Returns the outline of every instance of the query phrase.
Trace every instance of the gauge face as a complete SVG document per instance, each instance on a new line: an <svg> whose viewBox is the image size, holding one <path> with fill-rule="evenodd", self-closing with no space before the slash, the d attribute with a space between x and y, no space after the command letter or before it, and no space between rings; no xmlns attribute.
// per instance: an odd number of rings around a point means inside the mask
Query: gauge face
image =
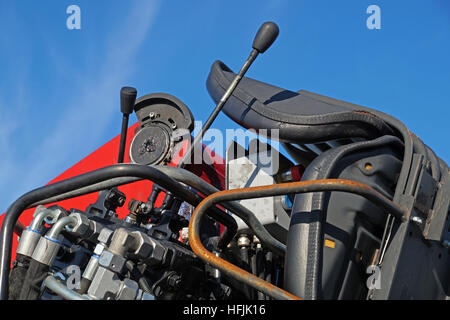
<svg viewBox="0 0 450 320"><path fill-rule="evenodd" d="M145 165L158 164L163 161L166 157L170 147L170 138L167 130L162 127L155 124L153 124L141 129L135 136L130 147L130 158L133 163Z"/></svg>

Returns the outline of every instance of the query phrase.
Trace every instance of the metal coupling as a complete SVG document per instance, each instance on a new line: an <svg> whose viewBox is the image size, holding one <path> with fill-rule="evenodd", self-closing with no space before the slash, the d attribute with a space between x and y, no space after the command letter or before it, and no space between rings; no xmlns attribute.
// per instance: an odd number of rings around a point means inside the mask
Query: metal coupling
<svg viewBox="0 0 450 320"><path fill-rule="evenodd" d="M73 227L68 225L66 226L66 230L72 234L78 237L85 239L90 239L94 240L98 238L99 235L102 228L100 224L96 222L91 220L82 212L75 211L70 214L70 216L75 218L77 221Z"/></svg>
<svg viewBox="0 0 450 320"><path fill-rule="evenodd" d="M121 255L114 254L114 253L107 250L104 250L100 256L99 259L99 266L101 266L113 272L118 274L122 274L127 270L126 265L126 261L128 260Z"/></svg>
<svg viewBox="0 0 450 320"><path fill-rule="evenodd" d="M27 227L22 233L22 235L19 242L17 250L17 254L20 254L24 256L31 257L33 253L38 242L42 235L40 231L34 230Z"/></svg>
<svg viewBox="0 0 450 320"><path fill-rule="evenodd" d="M134 300L137 298L144 299L152 300L148 295L144 295L140 292L139 285L134 281L126 277L122 282L120 279L115 273L103 267L99 267L97 272L88 290L88 295L97 299L102 299L130 300Z"/></svg>
<svg viewBox="0 0 450 320"><path fill-rule="evenodd" d="M99 233L97 239L100 242L96 246L92 255L83 273L82 277L88 280L92 281L98 268L99 264L100 257L105 249L105 248L110 241L111 237L112 237L113 231L107 228L103 228Z"/></svg>
<svg viewBox="0 0 450 320"><path fill-rule="evenodd" d="M20 254L24 256L31 257L42 235L43 223L44 221L50 225L54 224L63 212L61 208L47 208L44 206L38 206L35 211L33 215L34 218L30 224L23 232L18 245L17 254Z"/></svg>
<svg viewBox="0 0 450 320"><path fill-rule="evenodd" d="M88 280L92 280L98 268L99 262L100 257L105 247L103 244L100 243L95 247L94 252L89 261L83 273L82 277Z"/></svg>
<svg viewBox="0 0 450 320"><path fill-rule="evenodd" d="M41 237L32 255L32 259L46 265L51 266L58 253L61 243L59 239L60 232L68 225L73 227L78 221L73 217L69 216L61 219L57 221L48 234L43 237Z"/></svg>

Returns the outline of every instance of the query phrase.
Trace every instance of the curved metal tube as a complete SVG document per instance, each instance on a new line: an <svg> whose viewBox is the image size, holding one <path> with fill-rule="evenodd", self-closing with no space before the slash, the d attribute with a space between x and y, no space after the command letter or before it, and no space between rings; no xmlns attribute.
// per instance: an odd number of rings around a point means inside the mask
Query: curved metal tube
<svg viewBox="0 0 450 320"><path fill-rule="evenodd" d="M41 213L40 211L32 221L29 226L29 228L33 230L40 231L40 229L42 226L43 222L46 218L50 217L53 219L57 216L57 212L56 212L53 210L48 210L46 207Z"/></svg>
<svg viewBox="0 0 450 320"><path fill-rule="evenodd" d="M72 216L68 216L58 220L53 226L47 234L47 237L54 239L57 239L62 230L67 226L74 225L77 223L77 219Z"/></svg>
<svg viewBox="0 0 450 320"><path fill-rule="evenodd" d="M203 199L181 184L155 168L140 165L128 164L120 164L103 168L49 185L31 191L21 197L12 204L8 209L1 227L0 236L0 300L6 300L8 296L8 281L11 257L14 228L19 217L28 206L34 203L62 193L64 193L114 178L130 176L143 178L152 180L163 188L170 191L176 196L184 199L191 204L196 205ZM228 228L236 230L237 226L236 222L231 216L216 208L207 212L210 216L223 224Z"/></svg>
<svg viewBox="0 0 450 320"><path fill-rule="evenodd" d="M324 236L323 225L326 220L326 210L324 209L325 193L311 193L296 196L297 205L294 205L291 212L290 223L287 242L289 243L287 250L285 262L285 272L284 274L286 286L290 291L307 299L314 300L320 298L321 294L322 261L323 241ZM359 151L391 146L397 150L403 149L403 144L401 140L394 136L383 136L376 139L367 141L355 142L349 144L334 148L320 155L308 166L303 175L302 179L303 181L332 178L332 173L341 159L350 154L354 154ZM305 212L315 212L315 218L308 222L304 228L297 224L298 217L303 215ZM304 285L304 279L300 280L297 277L301 269L303 273L308 274L307 281ZM307 248L302 247L304 239L307 239Z"/></svg>
<svg viewBox="0 0 450 320"><path fill-rule="evenodd" d="M198 205L191 218L189 226L189 241L192 249L201 259L217 268L225 274L235 278L239 281L243 282L259 291L276 299L297 299L299 298L246 271L230 263L207 250L200 241L199 232L200 221L208 208L221 202L254 198L258 198L288 194L324 191L337 191L354 193L364 197L384 209L390 214L399 219L404 220L405 212L390 200L369 186L355 181L339 179L323 179L325 180L304 181L266 186L229 190L219 192L209 196Z"/></svg>
<svg viewBox="0 0 450 320"><path fill-rule="evenodd" d="M50 275L45 278L44 282L44 286L46 287L57 294L63 298L67 300L91 300L86 297L81 295L70 289L55 278L54 277Z"/></svg>

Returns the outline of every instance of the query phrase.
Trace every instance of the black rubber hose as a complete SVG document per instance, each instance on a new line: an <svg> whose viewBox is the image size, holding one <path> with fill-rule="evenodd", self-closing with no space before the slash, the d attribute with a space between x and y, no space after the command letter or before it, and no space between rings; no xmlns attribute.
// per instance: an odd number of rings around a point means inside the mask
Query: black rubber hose
<svg viewBox="0 0 450 320"><path fill-rule="evenodd" d="M272 250L277 254L283 256L286 250L286 246L275 238L268 232L255 215L255 214L238 202L226 202L221 205L236 215L246 223L260 240L268 249ZM205 181L193 173L185 169L175 167L163 166L151 166L178 181L186 184L203 194L207 196L220 190ZM126 184L141 180L141 178L129 177L125 178L116 178L112 179L85 187L38 202L32 204L32 206L47 204L90 193L118 186L122 184ZM229 236L223 235L219 243L219 248L224 248L228 243Z"/></svg>
<svg viewBox="0 0 450 320"><path fill-rule="evenodd" d="M245 270L250 270L249 247L244 246L238 249L241 262L242 268ZM242 293L245 295L246 299L250 299L249 300L253 299L252 295L254 290L249 286L245 285L242 288Z"/></svg>
<svg viewBox="0 0 450 320"><path fill-rule="evenodd" d="M14 228L14 232L20 237L21 236L23 231L25 230L25 226L21 223L18 221L17 221Z"/></svg>
<svg viewBox="0 0 450 320"><path fill-rule="evenodd" d="M36 300L40 294L40 290L42 282L46 277L49 270L49 266L32 259L30 265L26 274L25 280L19 296L19 300Z"/></svg>
<svg viewBox="0 0 450 320"><path fill-rule="evenodd" d="M272 236L265 228L255 215L255 214L238 202L233 201L231 202L225 202L220 205L235 214L245 222L260 240L265 245L279 255L284 255L286 248L286 246ZM181 168L178 168L165 166L160 169L162 171L175 179L187 184L207 196L220 191L216 188L191 172ZM225 248L226 242L221 238L218 245L221 248Z"/></svg>
<svg viewBox="0 0 450 320"><path fill-rule="evenodd" d="M26 277L27 271L29 267L31 258L27 256L21 254L17 254L16 259L11 270L9 277L9 293L8 300L19 300L21 290Z"/></svg>
<svg viewBox="0 0 450 320"><path fill-rule="evenodd" d="M303 209L298 211L291 210L291 221L288 233L288 245L285 262L285 282L287 290L305 299L317 299L320 294L321 288L322 255L324 234L322 225L326 220L323 207L325 197L324 193L303 194L302 197L309 197L310 201L301 200L305 206L310 203L310 207L306 210L317 213L308 224L306 229L296 223L300 215L305 217ZM352 152L385 146L392 145L401 150L404 146L399 138L392 136L384 136L373 140L358 142L336 148L318 156L308 167L304 174L303 179L308 180L325 179L329 178L337 163L345 156ZM308 280L304 288L299 278L300 270L305 269L308 276ZM300 248L302 248L301 242L308 238L308 245L307 252L302 252Z"/></svg>
<svg viewBox="0 0 450 320"><path fill-rule="evenodd" d="M191 204L195 206L203 199L181 184L160 171L152 167L132 164L119 164L100 169L65 180L33 190L24 195L17 200L8 208L1 228L0 235L0 300L6 300L8 296L8 281L12 249L12 245L14 229L18 219L24 210L30 205L41 200L107 180L114 178L129 176L150 179L165 189L170 191L176 196L184 199ZM237 230L237 225L235 220L231 216L216 208L219 211L211 210L207 214L223 224L229 229Z"/></svg>

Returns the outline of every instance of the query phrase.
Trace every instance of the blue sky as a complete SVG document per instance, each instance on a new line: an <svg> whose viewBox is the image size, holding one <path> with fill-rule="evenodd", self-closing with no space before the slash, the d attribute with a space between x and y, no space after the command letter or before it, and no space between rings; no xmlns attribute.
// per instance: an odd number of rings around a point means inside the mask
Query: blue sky
<svg viewBox="0 0 450 320"><path fill-rule="evenodd" d="M0 148L0 211L5 210L18 196L51 180L119 133L121 120L119 109L119 90L124 85L136 86L139 95L155 92L165 92L175 95L189 106L197 120L205 120L213 105L204 85L211 65L218 58L237 71L248 55L255 32L263 21L274 20L280 27L280 35L275 44L253 64L248 76L292 90L304 89L381 110L400 119L441 157L448 162L450 158L449 142L450 134L450 0L383 0L232 1L70 0L1 0L0 5ZM68 30L66 26L66 7L74 4L81 8L81 30ZM366 27L367 7L373 3L381 8L381 30L370 30ZM237 126L221 114L214 126L222 130Z"/></svg>

